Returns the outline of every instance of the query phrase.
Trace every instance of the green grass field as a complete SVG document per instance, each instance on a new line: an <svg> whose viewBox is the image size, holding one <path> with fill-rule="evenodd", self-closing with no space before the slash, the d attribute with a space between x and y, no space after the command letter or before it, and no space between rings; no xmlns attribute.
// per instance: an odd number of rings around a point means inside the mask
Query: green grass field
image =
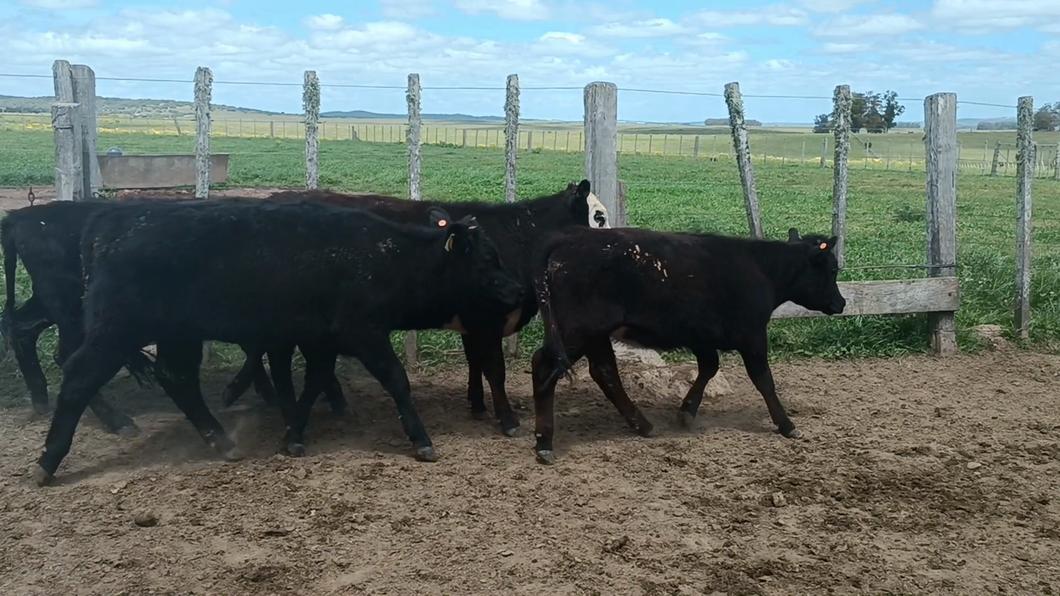
<svg viewBox="0 0 1060 596"><path fill-rule="evenodd" d="M729 159L734 154L728 127L620 124L618 139L619 153ZM818 165L823 152L827 166L832 164L834 148L832 134L813 134L810 128L750 127L752 160L764 163ZM913 171L924 166L923 130L898 128L887 134L854 134L848 159L852 169ZM213 115L211 133L214 138L305 139L305 126L299 117L261 116L219 111ZM1001 143L998 174L1012 176L1016 172L1015 131L963 131L959 133L961 171L988 175L997 143ZM151 136L174 137L173 142L193 146L196 122L186 119L139 118L107 115L98 117L98 130L120 147L137 142L128 137ZM425 121L420 135L423 144L486 148L504 148L503 123ZM404 121L360 119L323 119L317 136L322 140L404 144L407 126ZM584 150L583 126L581 122L529 121L520 123L519 148L575 154ZM1060 132L1039 132L1034 135L1038 145L1036 177L1053 177ZM49 116L41 114L0 114L0 132L50 132Z"/></svg>
<svg viewBox="0 0 1060 596"><path fill-rule="evenodd" d="M1015 181L1010 177L989 177L970 172L959 177L958 216L959 273L962 283L962 308L957 316L960 345L967 350L978 348L972 327L990 322L1011 329L1014 281ZM737 170L731 159L717 160L626 154L620 156L620 175L627 186L630 225L670 231L708 231L746 235L747 227ZM840 280L922 277L923 269L859 269L864 266L925 263L925 177L921 167L912 171L851 168L846 266ZM815 356L830 358L901 355L928 349L926 315L777 321L770 327L774 357ZM790 226L805 232L827 232L830 227L832 170L769 160L755 165L764 226L768 237L782 238ZM1042 178L1034 183L1033 321L1030 341L1039 349L1054 350L1060 340L1060 182ZM503 152L496 149L430 145L422 147L422 191L424 196L442 200L475 198L500 201L503 194ZM340 189L378 192L406 196L406 152L402 144L324 141L320 147L320 186ZM298 140L230 138L214 138L212 150L231 154L229 186L297 186L303 184L304 143ZM54 161L51 135L42 132L0 131L0 186L48 185L53 182ZM518 192L521 199L556 191L585 173L582 154L532 150L519 156ZM101 134L100 148L118 144L127 154L193 152L194 138L156 135ZM450 332L420 333L421 361L435 364L461 353L459 338ZM519 337L523 359L540 343L540 323L536 321ZM43 343L42 362L50 362L51 340ZM224 352L223 359L238 357L238 353Z"/></svg>

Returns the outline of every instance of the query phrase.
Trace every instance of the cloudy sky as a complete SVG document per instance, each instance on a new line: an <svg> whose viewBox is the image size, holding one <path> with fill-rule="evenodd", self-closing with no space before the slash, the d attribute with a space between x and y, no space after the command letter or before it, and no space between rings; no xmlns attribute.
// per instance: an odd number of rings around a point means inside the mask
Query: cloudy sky
<svg viewBox="0 0 1060 596"><path fill-rule="evenodd" d="M532 87L579 87L597 79L619 85L619 115L622 120L693 121L726 115L722 98L642 93L638 89L721 93L724 83L738 80L745 95L830 97L835 84L849 84L856 90L893 90L909 100L904 120L922 120L922 96L952 90L963 100L1012 105L1020 95L1034 95L1037 104L1060 100L1060 0L717 0L713 2L684 0L375 0L291 2L236 0L169 0L161 3L120 0L0 0L0 73L48 75L54 58L91 65L98 76L190 80L197 65L214 70L214 102L264 109L300 112L302 72L314 68L322 81L323 110L356 109L401 113L405 107L402 89L361 89L328 85L375 85L404 87L408 72L419 72L424 89L423 111L502 115L506 74L520 74L523 117L581 119L580 90L536 90ZM747 116L769 122L802 122L830 109L829 99L747 98ZM98 84L99 95L177 99L191 99L191 83L103 81ZM0 77L0 94L46 95L52 92L50 79ZM1013 110L965 104L960 117L1008 116ZM296 86L247 86L224 82L286 82ZM496 87L492 90L430 89L438 87Z"/></svg>

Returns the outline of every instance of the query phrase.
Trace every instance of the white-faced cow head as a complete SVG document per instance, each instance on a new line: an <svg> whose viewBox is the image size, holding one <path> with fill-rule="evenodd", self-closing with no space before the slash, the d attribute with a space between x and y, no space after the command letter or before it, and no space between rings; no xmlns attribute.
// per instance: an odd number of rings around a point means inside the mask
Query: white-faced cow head
<svg viewBox="0 0 1060 596"><path fill-rule="evenodd" d="M596 229L605 229L610 228L607 211L604 206L590 189L590 182L584 178L577 186L573 182L568 185L567 192L569 196L569 204L572 214L579 223L584 222L588 227Z"/></svg>

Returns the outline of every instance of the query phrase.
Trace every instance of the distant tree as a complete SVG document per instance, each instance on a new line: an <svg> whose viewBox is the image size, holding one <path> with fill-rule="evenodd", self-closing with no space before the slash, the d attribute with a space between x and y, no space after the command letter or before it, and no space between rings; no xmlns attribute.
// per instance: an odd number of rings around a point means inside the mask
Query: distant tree
<svg viewBox="0 0 1060 596"><path fill-rule="evenodd" d="M707 118L704 122L704 126L729 126L729 118ZM762 126L762 122L752 119L745 119L745 126L751 127Z"/></svg>
<svg viewBox="0 0 1060 596"><path fill-rule="evenodd" d="M816 133L827 133L833 131L833 125L832 114L824 113L826 114L821 114L815 117L813 132Z"/></svg>
<svg viewBox="0 0 1060 596"><path fill-rule="evenodd" d="M988 121L982 121L977 123L976 130L983 131L1014 130L1017 128L1015 121L996 121L992 122Z"/></svg>
<svg viewBox="0 0 1060 596"><path fill-rule="evenodd" d="M888 131L896 126L895 119L904 113L905 107L897 102L897 92L889 90L882 94L870 91L863 93L854 92L852 97L851 120L852 131L857 131L864 129L871 133L882 133Z"/></svg>
<svg viewBox="0 0 1060 596"><path fill-rule="evenodd" d="M1035 131L1054 131L1060 123L1060 102L1053 104L1047 103L1041 106L1034 114L1033 127Z"/></svg>

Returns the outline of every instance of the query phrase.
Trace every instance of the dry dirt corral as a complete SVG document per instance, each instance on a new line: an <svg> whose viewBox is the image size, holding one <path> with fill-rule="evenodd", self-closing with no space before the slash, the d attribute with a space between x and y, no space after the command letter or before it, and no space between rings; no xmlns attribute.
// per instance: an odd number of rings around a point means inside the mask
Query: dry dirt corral
<svg viewBox="0 0 1060 596"><path fill-rule="evenodd" d="M520 366L509 372L510 395L522 412L524 436L506 439L493 424L471 420L464 402L464 369L412 380L415 400L443 459L430 465L412 460L389 397L351 362L341 365L352 414L339 420L318 403L304 460L277 455L283 424L252 392L226 412L217 399L227 374L203 380L210 404L250 457L239 463L221 463L169 401L156 390L141 390L128 378L114 380L106 391L134 414L143 431L136 439L106 435L88 413L58 474L61 486L36 488L28 475L48 428L25 407L0 410L0 595L289 594L467 595L472 594L730 595L849 594L1054 594L1060 587L1060 417L1057 407L1060 358L1005 350L974 357L776 365L778 386L807 440L788 441L773 432L762 400L737 364L724 367L733 391L704 401L698 430L685 432L675 423L678 398L654 404L630 388L663 435L649 440L634 436L590 381L561 382L557 398L557 464L548 468L534 462L528 376Z"/></svg>

